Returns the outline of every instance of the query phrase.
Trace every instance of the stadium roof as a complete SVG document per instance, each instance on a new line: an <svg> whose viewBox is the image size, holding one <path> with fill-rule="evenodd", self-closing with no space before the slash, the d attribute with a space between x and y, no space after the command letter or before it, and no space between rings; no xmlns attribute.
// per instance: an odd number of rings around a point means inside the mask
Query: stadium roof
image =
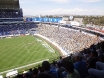
<svg viewBox="0 0 104 78"><path fill-rule="evenodd" d="M0 9L19 9L20 8L19 4L19 0L0 0Z"/></svg>

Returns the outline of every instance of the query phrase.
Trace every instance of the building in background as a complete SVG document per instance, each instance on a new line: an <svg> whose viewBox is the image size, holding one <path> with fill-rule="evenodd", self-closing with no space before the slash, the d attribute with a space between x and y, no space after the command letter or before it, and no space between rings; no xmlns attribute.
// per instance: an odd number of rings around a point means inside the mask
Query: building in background
<svg viewBox="0 0 104 78"><path fill-rule="evenodd" d="M74 18L74 21L79 22L80 25L83 25L83 18Z"/></svg>

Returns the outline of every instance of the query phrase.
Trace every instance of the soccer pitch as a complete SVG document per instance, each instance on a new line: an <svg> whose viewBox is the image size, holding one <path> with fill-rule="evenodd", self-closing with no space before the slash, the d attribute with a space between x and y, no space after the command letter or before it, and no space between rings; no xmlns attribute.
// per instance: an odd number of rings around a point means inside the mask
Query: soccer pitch
<svg viewBox="0 0 104 78"><path fill-rule="evenodd" d="M12 69L23 66L29 64L33 63L47 59L57 58L56 57L60 55L58 54L57 50L54 49L44 41L40 39L33 36L19 36L21 37L17 37L2 39L0 39L0 72L1 72Z"/></svg>

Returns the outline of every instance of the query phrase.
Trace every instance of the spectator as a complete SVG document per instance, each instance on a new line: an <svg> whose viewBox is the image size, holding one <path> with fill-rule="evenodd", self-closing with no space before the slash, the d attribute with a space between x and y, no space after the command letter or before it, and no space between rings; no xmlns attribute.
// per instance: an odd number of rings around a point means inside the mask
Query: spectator
<svg viewBox="0 0 104 78"><path fill-rule="evenodd" d="M63 75L65 74L61 73L65 71L65 68L61 66L63 65L61 63L57 63L57 68L58 78L63 78L65 76Z"/></svg>
<svg viewBox="0 0 104 78"><path fill-rule="evenodd" d="M74 67L79 73L81 77L81 78L85 78L86 77L87 69L86 63L82 60L82 54L80 53L75 53L73 56L75 61L74 66Z"/></svg>
<svg viewBox="0 0 104 78"><path fill-rule="evenodd" d="M33 71L31 67L29 70L30 71L26 73L29 75L29 78L32 78L33 74Z"/></svg>
<svg viewBox="0 0 104 78"><path fill-rule="evenodd" d="M62 56L60 56L58 61L56 62L61 63L62 63Z"/></svg>
<svg viewBox="0 0 104 78"><path fill-rule="evenodd" d="M23 78L23 75L22 74L18 74L15 78Z"/></svg>
<svg viewBox="0 0 104 78"><path fill-rule="evenodd" d="M47 73L42 72L42 73L39 74L37 78L53 78Z"/></svg>
<svg viewBox="0 0 104 78"><path fill-rule="evenodd" d="M35 68L33 70L33 78L37 78L38 74L38 70L39 69Z"/></svg>
<svg viewBox="0 0 104 78"><path fill-rule="evenodd" d="M44 72L43 68L40 66L38 66L38 70L40 74L41 73Z"/></svg>
<svg viewBox="0 0 104 78"><path fill-rule="evenodd" d="M53 78L58 78L58 75L55 69L50 68L50 65L48 61L44 61L43 60L42 65L43 70Z"/></svg>
<svg viewBox="0 0 104 78"><path fill-rule="evenodd" d="M97 58L99 58L99 61L104 63L104 55L101 55Z"/></svg>
<svg viewBox="0 0 104 78"><path fill-rule="evenodd" d="M53 60L52 65L51 63L51 68L56 69L56 64L57 62Z"/></svg>
<svg viewBox="0 0 104 78"><path fill-rule="evenodd" d="M90 77L93 78L104 78L104 63L100 62L96 62L96 65L98 69L96 69L90 68L88 71ZM99 69L101 70L98 70Z"/></svg>
<svg viewBox="0 0 104 78"><path fill-rule="evenodd" d="M80 78L80 76L77 70L74 69L74 66L72 62L68 62L66 63L65 64L65 68L68 73L67 78Z"/></svg>
<svg viewBox="0 0 104 78"><path fill-rule="evenodd" d="M88 69L91 68L96 68L96 63L98 60L98 53L96 51L92 51L90 54L90 56L88 60L87 59L88 67L87 65Z"/></svg>

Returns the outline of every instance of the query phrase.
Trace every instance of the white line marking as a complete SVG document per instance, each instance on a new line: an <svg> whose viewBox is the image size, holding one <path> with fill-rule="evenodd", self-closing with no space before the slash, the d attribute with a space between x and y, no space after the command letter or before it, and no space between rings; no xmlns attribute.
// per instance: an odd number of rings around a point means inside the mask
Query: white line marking
<svg viewBox="0 0 104 78"><path fill-rule="evenodd" d="M28 53L30 53L30 52L26 45L23 41L22 39L22 42Z"/></svg>
<svg viewBox="0 0 104 78"><path fill-rule="evenodd" d="M12 69L2 72L0 72L0 74L7 73L11 71L20 69L30 66L41 63L44 61L49 61L49 59L45 59L45 60L40 61L30 64L19 67Z"/></svg>
<svg viewBox="0 0 104 78"><path fill-rule="evenodd" d="M45 41L43 41L37 38L37 41L41 42L43 46L49 50L51 52L55 53L54 49L51 47L50 48L50 44L49 46Z"/></svg>

